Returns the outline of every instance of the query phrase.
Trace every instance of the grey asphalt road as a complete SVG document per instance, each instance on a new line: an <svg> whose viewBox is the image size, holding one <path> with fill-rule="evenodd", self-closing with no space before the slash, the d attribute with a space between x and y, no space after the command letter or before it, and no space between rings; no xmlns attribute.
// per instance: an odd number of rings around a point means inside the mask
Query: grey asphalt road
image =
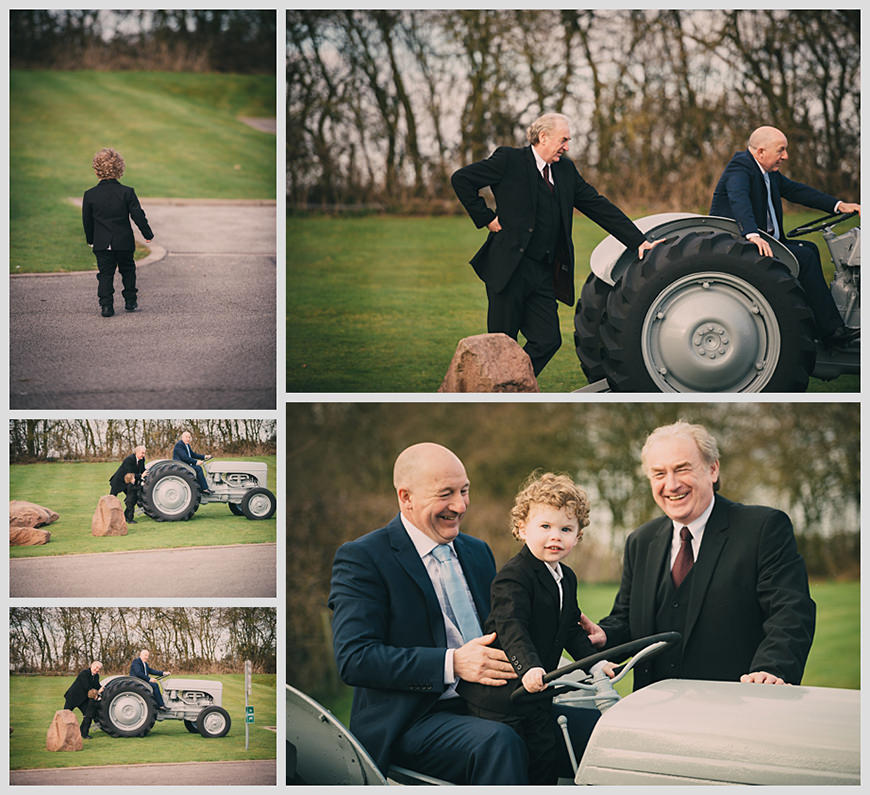
<svg viewBox="0 0 870 795"><path fill-rule="evenodd" d="M10 771L10 785L58 786L99 786L103 785L126 786L135 785L216 786L276 785L276 760L267 760L155 764L141 765L112 765L93 767L83 767Z"/></svg>
<svg viewBox="0 0 870 795"><path fill-rule="evenodd" d="M10 409L275 409L276 397L276 212L274 203L181 203L143 198L142 202L158 245L167 251L164 259L137 267L140 312L124 312L120 276L115 276L115 317L101 318L96 293L96 271L70 274L16 276L10 279ZM85 245L83 237L70 245Z"/></svg>
<svg viewBox="0 0 870 795"><path fill-rule="evenodd" d="M10 559L10 597L188 597L211 598L253 597L272 598L276 597L276 544L246 544L240 545L56 556L33 558Z"/></svg>

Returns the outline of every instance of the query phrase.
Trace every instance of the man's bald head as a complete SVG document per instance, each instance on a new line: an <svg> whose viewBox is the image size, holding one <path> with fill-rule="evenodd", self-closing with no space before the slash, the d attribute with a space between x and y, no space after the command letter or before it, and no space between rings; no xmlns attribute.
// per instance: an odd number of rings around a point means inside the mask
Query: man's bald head
<svg viewBox="0 0 870 795"><path fill-rule="evenodd" d="M785 133L774 127L765 125L755 129L749 137L748 146L749 151L766 172L779 170L781 163L788 159L787 147L788 143Z"/></svg>
<svg viewBox="0 0 870 795"><path fill-rule="evenodd" d="M451 451L442 445L426 442L409 446L397 457L394 467L394 482L401 512L413 525L438 543L446 543L453 540L459 532L460 523L468 506L469 483L462 461Z"/></svg>

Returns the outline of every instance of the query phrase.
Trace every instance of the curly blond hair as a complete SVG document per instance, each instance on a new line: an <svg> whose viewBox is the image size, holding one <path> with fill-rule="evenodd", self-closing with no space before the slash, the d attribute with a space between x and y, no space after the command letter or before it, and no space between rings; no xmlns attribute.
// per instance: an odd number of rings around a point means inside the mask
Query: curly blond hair
<svg viewBox="0 0 870 795"><path fill-rule="evenodd" d="M103 148L94 155L93 162L93 168L99 179L117 179L121 177L125 170L125 162L122 156L115 150L111 148Z"/></svg>
<svg viewBox="0 0 870 795"><path fill-rule="evenodd" d="M511 511L512 534L520 541L519 527L527 522L532 505L542 504L565 510L578 519L578 538L582 540L583 528L589 525L590 503L585 491L580 487L567 475L548 472L542 474L538 469L529 475L515 499L515 504Z"/></svg>

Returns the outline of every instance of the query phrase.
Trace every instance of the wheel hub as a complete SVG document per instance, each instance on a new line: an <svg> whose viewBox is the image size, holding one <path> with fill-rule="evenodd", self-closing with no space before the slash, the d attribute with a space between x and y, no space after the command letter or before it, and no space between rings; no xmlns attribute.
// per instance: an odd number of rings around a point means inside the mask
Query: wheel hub
<svg viewBox="0 0 870 795"><path fill-rule="evenodd" d="M203 725L206 731L210 734L216 734L222 731L225 725L225 718L218 712L212 712L207 715L203 721Z"/></svg>
<svg viewBox="0 0 870 795"><path fill-rule="evenodd" d="M650 306L642 328L642 355L648 371L659 389L670 392L760 391L772 376L779 359L780 333L775 314L764 297L753 285L732 274L708 272L686 276L667 286Z"/></svg>
<svg viewBox="0 0 870 795"><path fill-rule="evenodd" d="M160 510L166 513L176 513L181 511L190 503L191 491L189 484L183 479L177 476L165 476L158 482L153 490L152 495L155 506Z"/></svg>
<svg viewBox="0 0 870 795"><path fill-rule="evenodd" d="M118 727L127 730L135 729L144 722L148 714L147 705L142 697L133 693L125 693L113 699L110 709L111 720Z"/></svg>

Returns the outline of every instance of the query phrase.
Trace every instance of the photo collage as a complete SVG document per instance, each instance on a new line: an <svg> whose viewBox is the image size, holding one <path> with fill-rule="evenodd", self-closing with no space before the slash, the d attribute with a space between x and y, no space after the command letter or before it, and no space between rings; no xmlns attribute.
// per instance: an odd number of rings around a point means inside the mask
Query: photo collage
<svg viewBox="0 0 870 795"><path fill-rule="evenodd" d="M284 6L261 9L8 10L8 259L7 478L10 524L7 606L8 790L27 792L92 786L172 791L201 786L264 792L323 786L860 785L861 461L860 9L300 9Z"/></svg>

